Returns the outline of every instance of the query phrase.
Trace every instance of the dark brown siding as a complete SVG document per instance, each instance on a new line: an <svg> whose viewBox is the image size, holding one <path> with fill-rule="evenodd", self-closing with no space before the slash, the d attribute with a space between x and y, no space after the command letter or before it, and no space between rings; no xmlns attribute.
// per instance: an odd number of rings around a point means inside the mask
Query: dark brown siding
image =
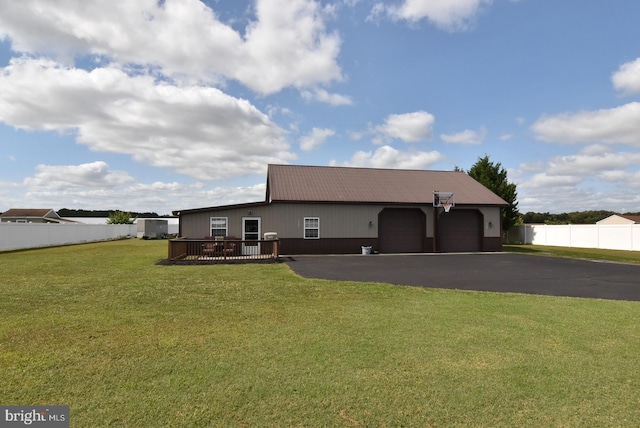
<svg viewBox="0 0 640 428"><path fill-rule="evenodd" d="M453 208L449 213L440 212L437 221L437 230L438 252L473 252L482 250L483 234L483 215L477 210L469 210Z"/></svg>
<svg viewBox="0 0 640 428"><path fill-rule="evenodd" d="M502 251L502 238L500 237L485 237L483 240L483 251L492 252Z"/></svg>
<svg viewBox="0 0 640 428"><path fill-rule="evenodd" d="M374 238L329 238L313 239L291 238L280 238L280 254L284 255L307 254L362 254L362 246L371 246L373 251L377 251L378 239Z"/></svg>
<svg viewBox="0 0 640 428"><path fill-rule="evenodd" d="M380 250L381 253L400 253L425 252L426 217L423 211L419 209L393 209L387 208L380 212L378 218L379 230L378 228Z"/></svg>

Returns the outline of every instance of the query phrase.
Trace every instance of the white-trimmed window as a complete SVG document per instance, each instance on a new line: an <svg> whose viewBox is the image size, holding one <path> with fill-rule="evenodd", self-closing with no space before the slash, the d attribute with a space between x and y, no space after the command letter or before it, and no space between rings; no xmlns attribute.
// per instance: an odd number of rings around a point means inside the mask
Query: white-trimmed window
<svg viewBox="0 0 640 428"><path fill-rule="evenodd" d="M319 221L320 221L319 217L304 217L304 239L320 239L320 228Z"/></svg>
<svg viewBox="0 0 640 428"><path fill-rule="evenodd" d="M224 237L228 236L228 217L211 217L211 237Z"/></svg>

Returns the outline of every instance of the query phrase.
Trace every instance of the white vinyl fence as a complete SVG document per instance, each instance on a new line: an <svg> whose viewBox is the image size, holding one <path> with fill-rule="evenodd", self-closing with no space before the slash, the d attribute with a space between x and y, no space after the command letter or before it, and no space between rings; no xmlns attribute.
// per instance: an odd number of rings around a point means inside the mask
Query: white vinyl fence
<svg viewBox="0 0 640 428"><path fill-rule="evenodd" d="M640 224L624 225L600 225L596 224L582 225L544 225L528 225L516 226L508 231L505 236L505 243L571 247L640 251Z"/></svg>
<svg viewBox="0 0 640 428"><path fill-rule="evenodd" d="M130 236L136 237L137 232L137 225L119 225L69 224L8 223L0 223L0 251L53 246L118 239Z"/></svg>

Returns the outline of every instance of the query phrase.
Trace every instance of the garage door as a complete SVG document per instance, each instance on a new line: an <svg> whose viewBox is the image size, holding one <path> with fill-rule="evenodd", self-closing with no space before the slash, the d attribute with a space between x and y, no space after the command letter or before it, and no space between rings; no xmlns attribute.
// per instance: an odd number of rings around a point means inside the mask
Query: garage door
<svg viewBox="0 0 640 428"><path fill-rule="evenodd" d="M378 215L378 224L379 252L386 253L423 252L426 233L426 218L424 212L419 209L385 209Z"/></svg>
<svg viewBox="0 0 640 428"><path fill-rule="evenodd" d="M476 210L467 210L454 208L448 213L441 212L437 220L438 234L438 252L454 252L481 251L482 247L483 227L483 218L481 213Z"/></svg>

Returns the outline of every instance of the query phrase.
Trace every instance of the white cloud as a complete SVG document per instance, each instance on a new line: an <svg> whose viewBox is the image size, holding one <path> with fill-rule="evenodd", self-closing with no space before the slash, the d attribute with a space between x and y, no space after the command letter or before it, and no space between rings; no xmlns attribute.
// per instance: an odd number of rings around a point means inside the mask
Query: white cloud
<svg viewBox="0 0 640 428"><path fill-rule="evenodd" d="M486 137L487 133L486 128L482 127L479 131L467 130L463 131L459 133L451 134L441 134L440 138L447 143L459 144L472 145L478 145L483 143Z"/></svg>
<svg viewBox="0 0 640 428"><path fill-rule="evenodd" d="M173 204L173 210L234 204L250 202L264 201L266 190L266 183L261 183L256 185L241 187L234 187L230 186L220 187L215 187L211 189L196 187L192 187L188 189L188 194L183 192L179 199L181 206L175 206L175 201Z"/></svg>
<svg viewBox="0 0 640 428"><path fill-rule="evenodd" d="M376 126L373 131L376 135L373 142L377 144L382 144L390 139L399 139L408 143L414 143L431 139L433 135L433 125L435 121L434 116L424 111L401 114L394 114L387 116L384 124Z"/></svg>
<svg viewBox="0 0 640 428"><path fill-rule="evenodd" d="M574 155L556 157L551 159L548 164L547 173L551 175L561 175L566 174L575 175L592 175L600 171L612 171L621 170L631 166L640 165L640 153L633 153L618 152L614 153L594 154L585 153Z"/></svg>
<svg viewBox="0 0 640 428"><path fill-rule="evenodd" d="M302 90L301 93L302 98L309 101L317 101L325 103L336 106L348 105L352 105L353 103L352 99L347 96L339 94L335 94L330 93L323 89L316 88L312 90Z"/></svg>
<svg viewBox="0 0 640 428"><path fill-rule="evenodd" d="M62 67L49 60L14 59L0 74L0 120L14 127L32 130L52 130L60 132L77 132L77 140L95 150L128 154L138 161L165 168L203 180L211 180L265 170L267 163L282 163L295 158L285 139L285 132L247 101L231 97L214 88L195 86L180 87L156 82L152 77L143 75L131 77L116 68L104 68L87 71Z"/></svg>
<svg viewBox="0 0 640 428"><path fill-rule="evenodd" d="M590 142L614 144L619 143L640 147L640 102L633 102L616 108L555 115L551 116L543 116L530 127L538 140L549 142L568 143Z"/></svg>
<svg viewBox="0 0 640 428"><path fill-rule="evenodd" d="M553 189L553 193L556 194L561 191L560 189L562 188L575 186L583 180L579 177L568 175L552 175L545 173L539 173L527 179L527 181L518 185L524 189L534 188Z"/></svg>
<svg viewBox="0 0 640 428"><path fill-rule="evenodd" d="M356 140L360 140L365 137L368 133L365 131L349 131L348 134L351 139Z"/></svg>
<svg viewBox="0 0 640 428"><path fill-rule="evenodd" d="M114 188L133 181L134 180L127 172L121 171L111 171L106 163L101 161L77 165L54 166L48 165L38 165L36 175L25 179L24 184L29 187L39 189L56 190L82 187L105 188Z"/></svg>
<svg viewBox="0 0 640 428"><path fill-rule="evenodd" d="M636 189L640 189L640 171L634 172L621 171L605 171L597 175L602 179L608 182L616 184L619 189L630 189L628 188ZM637 196L637 191L635 193Z"/></svg>
<svg viewBox="0 0 640 428"><path fill-rule="evenodd" d="M298 0L256 0L254 20L249 22L242 34L219 20L215 12L200 1L188 0L160 2L153 0L90 2L79 0L22 0L18 2L3 2L0 6L0 38L9 37L14 51L51 55L70 66L74 58L85 55L99 56L118 63L152 67L166 76L185 82L205 82L218 85L228 78L237 80L258 93L269 94L290 86L301 88L343 79L337 60L341 43L339 35L326 29L325 19L331 15L332 8L322 8L316 1Z"/></svg>
<svg viewBox="0 0 640 428"><path fill-rule="evenodd" d="M509 177L517 183L521 212L549 210L556 213L572 211L603 209L624 212L634 206L640 198L631 190L640 188L640 152L611 152L611 147L603 144L595 144L583 148L575 154L552 157L545 162L534 162L520 165L517 170L509 172Z"/></svg>
<svg viewBox="0 0 640 428"><path fill-rule="evenodd" d="M404 20L410 22L416 22L425 19L442 29L448 31L457 31L466 30L473 26L475 20L485 6L490 6L493 0L404 0L400 5L386 5L382 3L378 3L374 6L371 16L374 17L379 16L384 12L393 20Z"/></svg>
<svg viewBox="0 0 640 428"><path fill-rule="evenodd" d="M640 93L640 57L634 61L623 64L612 76L612 81L616 90L629 94Z"/></svg>
<svg viewBox="0 0 640 428"><path fill-rule="evenodd" d="M580 149L579 153L583 155L590 155L595 156L604 155L611 152L611 148L604 144L593 144L584 147Z"/></svg>
<svg viewBox="0 0 640 428"><path fill-rule="evenodd" d="M202 183L187 184L175 182L161 182L143 183L137 182L124 171L113 171L103 160L90 163L77 165L39 165L34 175L25 179L22 183L0 182L0 192L3 196L3 202L13 205L13 193L20 192L20 203L38 207L98 209L118 209L130 211L154 211L160 214L167 214L176 209L260 201L264 200L266 187L265 183L244 187L218 187L208 188Z"/></svg>
<svg viewBox="0 0 640 428"><path fill-rule="evenodd" d="M386 145L378 148L375 152L369 152L359 151L355 153L351 160L341 163L335 161L331 161L331 165L335 165L361 167L386 168L411 169L426 169L431 165L444 159L444 155L436 151L427 152L415 151L403 152Z"/></svg>
<svg viewBox="0 0 640 428"><path fill-rule="evenodd" d="M300 146L303 151L311 151L320 145L323 144L326 139L334 135L335 135L335 131L331 129L316 128L314 127L311 132L307 135L303 136L300 140Z"/></svg>
<svg viewBox="0 0 640 428"><path fill-rule="evenodd" d="M341 41L338 34L326 32L323 16L324 10L315 1L297 0L258 0L256 4L257 21L247 28L245 49L249 57L241 59L251 61L247 67L240 67L240 72L235 73L234 77L261 93L270 93L275 92L287 86L303 87L319 83L324 83L342 79L341 71L336 61L340 49Z"/></svg>

